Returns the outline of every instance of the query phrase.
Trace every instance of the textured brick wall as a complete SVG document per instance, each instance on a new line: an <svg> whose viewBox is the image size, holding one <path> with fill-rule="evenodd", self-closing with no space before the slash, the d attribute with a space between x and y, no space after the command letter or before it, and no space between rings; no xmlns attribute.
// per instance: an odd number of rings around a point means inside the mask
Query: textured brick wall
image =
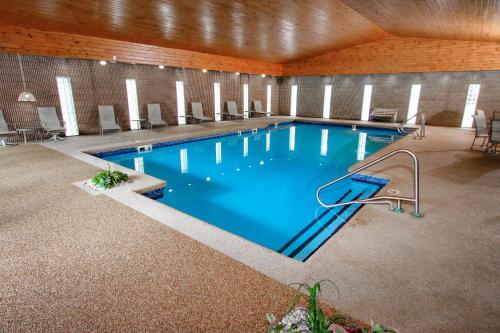
<svg viewBox="0 0 500 333"><path fill-rule="evenodd" d="M101 67L96 61L36 56L21 56L26 77L28 90L35 94L37 103L17 102L17 97L23 89L19 66L16 55L5 53L0 55L0 105L8 122L15 123L19 128L32 126L38 123L37 106L55 106L62 120L55 76L69 76L71 79L79 129L81 134L96 133L98 124L97 104L113 104L120 125L125 129L129 128L128 104L125 79L136 79L138 99L141 116L145 118L147 114L146 103L160 103L163 116L171 126L177 124L176 80L184 80L186 105L192 101L201 101L207 115L214 116L213 82L220 82L222 103L228 100L236 100L241 113L243 106L243 82L250 82L250 98L262 97L260 92L264 91L263 103L265 103L265 91L267 82L271 82L278 91L276 78L270 77L263 79L256 75L245 75L237 76L233 73L221 72L213 72L203 73L199 70L187 70L168 68L161 70L156 66L124 64L109 64ZM277 92L273 102L278 110L278 97Z"/></svg>
<svg viewBox="0 0 500 333"><path fill-rule="evenodd" d="M362 104L364 84L373 84L371 107L394 108L400 109L399 120L406 119L411 88L411 84L422 84L418 109L426 115L428 124L447 126L460 126L462 119L469 84L480 84L481 86L477 107L484 110L490 114L494 111L500 111L500 71L482 71L478 72L454 72L360 75L316 76L282 78L279 110L281 114L288 115L290 108L290 90L292 84L298 84L297 115L309 117L322 117L324 90L325 84L332 84L332 94L330 118L360 120Z"/></svg>
<svg viewBox="0 0 500 333"><path fill-rule="evenodd" d="M389 37L382 40L332 52L284 64L283 69L283 75L289 76L312 75L357 74L428 72L461 71L496 70L500 70L500 43L486 42L459 41L399 37Z"/></svg>

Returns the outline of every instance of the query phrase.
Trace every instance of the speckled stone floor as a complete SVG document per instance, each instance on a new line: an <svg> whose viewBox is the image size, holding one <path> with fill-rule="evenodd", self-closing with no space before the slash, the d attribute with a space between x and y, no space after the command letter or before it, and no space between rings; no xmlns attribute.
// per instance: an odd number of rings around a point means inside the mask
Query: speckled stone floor
<svg viewBox="0 0 500 333"><path fill-rule="evenodd" d="M282 313L290 303L291 289L238 262L104 196L92 197L71 184L95 173L98 169L39 145L28 145L0 149L1 208L0 223L0 332L50 331L79 332L114 331L121 332L157 331L172 332L264 332L266 327L265 312Z"/></svg>
<svg viewBox="0 0 500 333"><path fill-rule="evenodd" d="M100 167L107 167L105 162L80 152L87 149L111 147L197 135L203 135L261 125L274 119L264 119L170 128L161 132L130 132L102 137L84 136L47 146L64 154L34 145L0 149L0 202L2 211L0 229L0 331L140 331L160 329L169 332L262 332L265 328L264 314L269 311L277 313L287 307L290 292L284 285L298 280L311 283L325 278L335 281L339 288L340 296L333 290L325 290L323 300L365 321L372 319L398 328L403 332L500 332L500 170L500 160L469 149L473 134L470 130L429 126L425 140L416 140L406 137L370 156L364 163L396 148L409 149L416 152L421 162L422 219L415 219L409 213L411 207L406 205L406 214L396 214L381 206L366 206L344 227L305 263L296 263L218 230L130 191L93 197L70 184L88 178ZM399 156L375 167L372 172L392 179L387 188L400 190L402 194L411 194L411 169L406 156ZM155 182L143 175L137 185L151 185ZM285 283L280 284L256 271Z"/></svg>

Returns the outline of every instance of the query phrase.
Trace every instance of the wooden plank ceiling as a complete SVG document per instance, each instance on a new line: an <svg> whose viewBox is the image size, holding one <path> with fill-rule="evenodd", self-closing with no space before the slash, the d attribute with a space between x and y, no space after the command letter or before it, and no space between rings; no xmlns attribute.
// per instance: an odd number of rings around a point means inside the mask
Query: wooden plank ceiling
<svg viewBox="0 0 500 333"><path fill-rule="evenodd" d="M271 0L66 0L3 0L0 9L0 26L19 27L102 38L255 60L270 63L284 63L382 39L391 35L398 36L500 42L500 0Z"/></svg>
<svg viewBox="0 0 500 333"><path fill-rule="evenodd" d="M342 0L346 4L388 32L396 36L475 41L500 42L500 0L379 0L375 1L359 0Z"/></svg>
<svg viewBox="0 0 500 333"><path fill-rule="evenodd" d="M329 51L372 41L388 36L384 31L339 0L232 0L187 0L181 1L145 0L3 0L0 9L0 25L12 26L106 38L138 43L244 58L276 63L285 62Z"/></svg>

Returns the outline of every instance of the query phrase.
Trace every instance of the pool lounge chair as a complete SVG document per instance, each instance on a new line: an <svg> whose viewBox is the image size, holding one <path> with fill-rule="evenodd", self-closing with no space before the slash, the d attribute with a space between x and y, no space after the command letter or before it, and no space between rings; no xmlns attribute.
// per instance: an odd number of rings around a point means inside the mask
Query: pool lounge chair
<svg viewBox="0 0 500 333"><path fill-rule="evenodd" d="M9 138L18 135L15 125L6 122L4 116L3 111L4 110L0 109L0 146L13 145L15 144L5 141Z"/></svg>
<svg viewBox="0 0 500 333"><path fill-rule="evenodd" d="M61 140L60 134L65 133L65 126L64 121L59 120L55 107L38 107L37 109L40 121L40 125L45 132L50 135L49 139L54 141Z"/></svg>
<svg viewBox="0 0 500 333"><path fill-rule="evenodd" d="M202 123L206 121L213 121L214 119L210 117L205 116L203 112L202 105L200 102L191 102L192 116L192 118L198 120Z"/></svg>
<svg viewBox="0 0 500 333"><path fill-rule="evenodd" d="M250 114L261 115L267 116L268 114L268 113L262 110L261 100L253 100L252 103L253 107L254 108L250 110Z"/></svg>
<svg viewBox="0 0 500 333"><path fill-rule="evenodd" d="M379 119L381 118L386 119L390 119L392 123L396 123L399 110L397 109L390 109L376 108L372 108L370 112L369 117L369 121L374 121L375 119Z"/></svg>
<svg viewBox="0 0 500 333"><path fill-rule="evenodd" d="M167 127L167 122L165 122L162 118L161 113L161 109L159 104L147 104L148 116L148 123L151 131L154 126L162 126Z"/></svg>
<svg viewBox="0 0 500 333"><path fill-rule="evenodd" d="M227 101L226 103L227 109L227 113L226 115L230 118L244 119L244 114L240 113L238 113L237 108L236 102L234 101Z"/></svg>
<svg viewBox="0 0 500 333"><path fill-rule="evenodd" d="M482 148L486 145L489 134L486 118L484 111L480 110L476 110L476 114L472 116L474 119L475 134L474 139L470 148L471 149L473 149L475 142L477 138L483 138L482 145L481 143L481 148Z"/></svg>
<svg viewBox="0 0 500 333"><path fill-rule="evenodd" d="M99 119L99 130L101 135L103 135L105 131L120 131L122 130L117 121L115 116L114 109L113 105L98 105Z"/></svg>

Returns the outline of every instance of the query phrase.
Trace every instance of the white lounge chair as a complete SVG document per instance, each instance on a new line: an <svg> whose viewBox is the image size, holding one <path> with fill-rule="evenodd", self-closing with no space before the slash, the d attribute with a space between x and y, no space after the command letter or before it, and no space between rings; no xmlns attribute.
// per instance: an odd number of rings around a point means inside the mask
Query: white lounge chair
<svg viewBox="0 0 500 333"><path fill-rule="evenodd" d="M474 119L475 134L473 142L470 148L471 149L473 149L475 142L477 138L483 138L483 141L481 145L481 148L483 148L487 142L485 141L489 138L489 133L485 115L484 111L480 110L476 110L476 114L472 116Z"/></svg>
<svg viewBox="0 0 500 333"><path fill-rule="evenodd" d="M203 112L202 105L200 102L191 102L192 115L192 119L193 118L200 121L202 123L205 121L213 121L214 119L210 117L205 116Z"/></svg>
<svg viewBox="0 0 500 333"><path fill-rule="evenodd" d="M37 108L40 121L40 125L45 132L50 135L49 139L54 141L61 140L60 134L65 132L65 126L64 121L59 120L55 107L39 107Z"/></svg>
<svg viewBox="0 0 500 333"><path fill-rule="evenodd" d="M228 101L226 102L227 110L227 114L229 118L237 118L242 119L244 118L244 114L240 113L238 113L237 109L237 105L235 101Z"/></svg>
<svg viewBox="0 0 500 333"><path fill-rule="evenodd" d="M14 124L8 123L6 122L4 117L3 110L0 109L0 146L6 146L7 144L11 145L15 145L14 144L6 141L7 138L18 135L16 128Z"/></svg>
<svg viewBox="0 0 500 333"><path fill-rule="evenodd" d="M390 119L392 123L396 123L399 110L397 109L391 109L375 108L370 111L369 120L369 121L373 121L376 119L382 118L386 119Z"/></svg>
<svg viewBox="0 0 500 333"><path fill-rule="evenodd" d="M253 107L250 111L250 113L257 115L263 115L267 116L268 114L268 113L262 110L261 100L253 100L252 103Z"/></svg>
<svg viewBox="0 0 500 333"><path fill-rule="evenodd" d="M165 122L162 118L161 113L161 109L159 104L147 104L148 116L148 123L151 131L154 126L163 126L167 127L167 122Z"/></svg>
<svg viewBox="0 0 500 333"><path fill-rule="evenodd" d="M115 116L114 109L113 105L98 105L99 119L99 126L100 134L103 135L105 131L120 131L122 130L117 121Z"/></svg>

